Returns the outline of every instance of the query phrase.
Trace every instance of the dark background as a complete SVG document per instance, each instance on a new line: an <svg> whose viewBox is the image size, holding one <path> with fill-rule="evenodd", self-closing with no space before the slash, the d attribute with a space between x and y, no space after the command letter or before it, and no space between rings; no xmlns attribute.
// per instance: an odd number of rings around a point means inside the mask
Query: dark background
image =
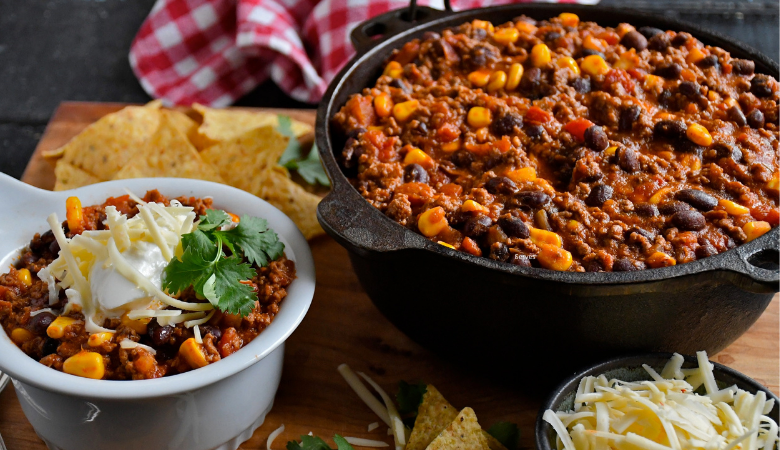
<svg viewBox="0 0 780 450"><path fill-rule="evenodd" d="M136 80L130 68L127 57L131 41L155 0L0 0L0 171L19 178L57 105L64 100L85 101L144 102L150 100ZM602 5L620 5L689 21L733 37L754 47L778 61L779 50L779 0L736 1L670 1L602 0ZM240 106L311 107L288 98L269 81L239 101Z"/></svg>

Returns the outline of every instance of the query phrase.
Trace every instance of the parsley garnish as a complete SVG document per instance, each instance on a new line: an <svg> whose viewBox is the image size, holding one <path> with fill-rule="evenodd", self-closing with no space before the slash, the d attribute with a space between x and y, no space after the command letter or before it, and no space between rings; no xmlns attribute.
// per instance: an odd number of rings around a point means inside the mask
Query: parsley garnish
<svg viewBox="0 0 780 450"><path fill-rule="evenodd" d="M287 450L332 450L326 442L319 437L306 435L302 435L300 443L293 441L289 441L286 446ZM336 434L333 439L337 446L337 450L354 450L352 446L342 437L340 435Z"/></svg>
<svg viewBox="0 0 780 450"><path fill-rule="evenodd" d="M289 138L289 142L287 147L277 163L290 170L296 170L301 177L308 183L312 185L318 183L324 186L330 186L330 182L325 172L320 159L316 144L314 144L306 157L303 157L301 145L292 130L292 124L291 120L288 116L280 115L278 117L279 124L277 129L280 133Z"/></svg>
<svg viewBox="0 0 780 450"><path fill-rule="evenodd" d="M262 267L283 255L284 244L280 242L275 232L269 229L266 220L249 216L242 216L237 226L228 230L220 229L231 222L231 217L223 210L207 210L195 230L182 236L183 255L179 258L174 258L165 269L163 275L162 286L172 294L178 294L190 286L199 294L208 300L216 308L224 312L246 316L253 310L257 296L250 286L241 282L257 276L252 264ZM225 247L229 250L229 255L224 251Z"/></svg>
<svg viewBox="0 0 780 450"><path fill-rule="evenodd" d="M396 397L399 412L403 417L403 423L410 429L414 427L415 422L418 412L419 407L423 400L423 396L427 391L427 385L421 382L414 384L410 384L403 380L399 382L399 389Z"/></svg>
<svg viewBox="0 0 780 450"><path fill-rule="evenodd" d="M495 438L509 450L516 450L519 444L520 430L516 424L508 422L499 422L490 427L491 428L487 432Z"/></svg>

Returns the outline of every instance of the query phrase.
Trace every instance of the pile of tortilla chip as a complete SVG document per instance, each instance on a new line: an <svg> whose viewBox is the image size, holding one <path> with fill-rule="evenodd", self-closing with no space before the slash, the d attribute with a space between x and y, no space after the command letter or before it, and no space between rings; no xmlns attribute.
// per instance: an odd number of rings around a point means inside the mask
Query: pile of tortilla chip
<svg viewBox="0 0 780 450"><path fill-rule="evenodd" d="M405 450L507 450L498 440L482 429L473 410L467 407L458 412L442 395L433 385L427 385L427 389L420 404L415 422Z"/></svg>
<svg viewBox="0 0 780 450"><path fill-rule="evenodd" d="M55 190L64 190L108 180L148 177L171 177L199 179L228 184L263 198L289 216L308 239L324 232L316 220L316 207L321 199L293 181L287 169L276 164L287 147L289 138L278 131L279 117L275 114L243 110L213 109L195 104L191 116L180 111L161 108L161 102L156 101L143 106L130 106L104 117L92 124L61 148L43 154L47 159L57 158L55 169L56 181ZM292 135L298 138L313 132L311 125L293 120L291 124Z"/></svg>

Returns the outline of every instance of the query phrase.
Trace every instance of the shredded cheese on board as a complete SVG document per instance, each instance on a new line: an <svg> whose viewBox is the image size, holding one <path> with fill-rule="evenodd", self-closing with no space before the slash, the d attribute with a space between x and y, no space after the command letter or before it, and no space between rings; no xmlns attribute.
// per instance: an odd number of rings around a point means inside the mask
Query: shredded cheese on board
<svg viewBox="0 0 780 450"><path fill-rule="evenodd" d="M367 430L368 432L372 432L373 431L379 427L379 423L378 422L374 422L370 424L369 423Z"/></svg>
<svg viewBox="0 0 780 450"><path fill-rule="evenodd" d="M266 447L267 450L271 450L271 446L276 438L283 432L284 432L285 427L283 423L279 427L270 433L267 440Z"/></svg>
<svg viewBox="0 0 780 450"><path fill-rule="evenodd" d="M349 444L362 447L370 447L374 448L389 447L389 444L383 441L374 440L352 437L343 437Z"/></svg>
<svg viewBox="0 0 780 450"><path fill-rule="evenodd" d="M582 378L575 394L573 411L563 412L545 411L542 418L555 429L557 450L774 450L778 441L778 424L767 415L774 406L774 400L767 400L763 391L752 394L733 386L719 389L713 373L713 366L708 360L706 352L697 352L698 368L682 370L683 356L675 354L659 374L648 365L642 365L652 381L627 382L615 379L607 381L604 376ZM700 386L704 386L705 396L693 392Z"/></svg>
<svg viewBox="0 0 780 450"><path fill-rule="evenodd" d="M381 404L370 392L347 364L340 364L337 369L347 383L364 403L387 425L392 428L390 417L386 407Z"/></svg>

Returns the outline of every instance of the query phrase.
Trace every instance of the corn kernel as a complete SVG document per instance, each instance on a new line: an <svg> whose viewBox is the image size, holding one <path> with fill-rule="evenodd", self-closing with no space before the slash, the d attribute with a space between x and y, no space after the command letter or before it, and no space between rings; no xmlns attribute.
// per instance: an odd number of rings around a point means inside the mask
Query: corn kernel
<svg viewBox="0 0 780 450"><path fill-rule="evenodd" d="M591 35L587 35L583 40L582 46L587 49L602 52L606 50L607 46L606 42L603 40L595 37Z"/></svg>
<svg viewBox="0 0 780 450"><path fill-rule="evenodd" d="M418 219L418 228L422 234L429 238L437 235L448 227L448 222L445 216L444 208L440 207L435 207L423 212Z"/></svg>
<svg viewBox="0 0 780 450"><path fill-rule="evenodd" d="M536 32L537 28L536 26L528 22L524 21L521 20L516 23L515 26L519 31L523 33L532 34L532 35Z"/></svg>
<svg viewBox="0 0 780 450"><path fill-rule="evenodd" d="M196 342L194 338L189 338L180 346L179 353L192 368L199 368L204 367L209 364L201 347L201 345Z"/></svg>
<svg viewBox="0 0 780 450"><path fill-rule="evenodd" d="M746 207L738 204L730 200L720 198L718 201L719 205L730 215L744 215L749 213L751 211Z"/></svg>
<svg viewBox="0 0 780 450"><path fill-rule="evenodd" d="M710 101L715 102L719 101L720 97L718 93L717 92L713 90L709 90L707 94L707 96Z"/></svg>
<svg viewBox="0 0 780 450"><path fill-rule="evenodd" d="M69 230L72 233L80 233L83 229L83 209L80 201L78 197L68 197L66 200L66 217Z"/></svg>
<svg viewBox="0 0 780 450"><path fill-rule="evenodd" d="M433 165L433 159L428 155L424 152L418 148L413 148L408 151L404 159L404 165L414 164L418 164L426 168L431 168Z"/></svg>
<svg viewBox="0 0 780 450"><path fill-rule="evenodd" d="M745 224L742 228L746 235L748 242L753 240L761 236L771 230L771 226L768 222L762 221L752 221Z"/></svg>
<svg viewBox="0 0 780 450"><path fill-rule="evenodd" d="M66 328L75 323L77 320L72 318L63 316L59 316L49 325L46 331L48 336L54 339L58 339L63 337L66 331Z"/></svg>
<svg viewBox="0 0 780 450"><path fill-rule="evenodd" d="M33 333L23 328L16 328L12 330L10 337L12 341L18 345L21 345L33 339L35 336Z"/></svg>
<svg viewBox="0 0 780 450"><path fill-rule="evenodd" d="M498 70L493 73L490 78L487 88L490 93L503 89L506 84L507 80L507 76L504 71Z"/></svg>
<svg viewBox="0 0 780 450"><path fill-rule="evenodd" d="M473 200L468 199L464 202L461 207L461 212L476 212L485 213L485 214L489 212L488 208Z"/></svg>
<svg viewBox="0 0 780 450"><path fill-rule="evenodd" d="M672 266L676 265L676 259L662 252L658 251L649 256L646 261L648 265L652 268L658 268Z"/></svg>
<svg viewBox="0 0 780 450"><path fill-rule="evenodd" d="M488 21L478 20L476 19L472 21L472 26L475 28L480 28L492 33L494 32L494 27L492 23Z"/></svg>
<svg viewBox="0 0 780 450"><path fill-rule="evenodd" d="M650 74L645 76L644 85L644 89L649 90L659 87L663 87L664 83L664 79L662 77Z"/></svg>
<svg viewBox="0 0 780 450"><path fill-rule="evenodd" d="M550 50L548 46L544 44L537 44L532 48L530 57L532 63L534 67L543 67L551 61L551 54Z"/></svg>
<svg viewBox="0 0 780 450"><path fill-rule="evenodd" d="M563 25L572 27L576 27L579 23L579 17L575 14L566 12L562 12L559 16Z"/></svg>
<svg viewBox="0 0 780 450"><path fill-rule="evenodd" d="M115 333L109 332L100 332L98 333L92 334L89 336L87 344L91 347L97 347L102 345L103 343L111 341Z"/></svg>
<svg viewBox="0 0 780 450"><path fill-rule="evenodd" d="M773 176L767 184L765 189L772 191L777 195L777 194L780 190L780 172L775 172Z"/></svg>
<svg viewBox="0 0 780 450"><path fill-rule="evenodd" d="M639 58L636 54L636 49L632 49L628 51L621 54L620 59L614 64L614 68L624 70L635 68L639 61Z"/></svg>
<svg viewBox="0 0 780 450"><path fill-rule="evenodd" d="M610 69L605 60L601 56L597 55L590 55L585 57L580 64L582 70L592 76L604 75L609 72Z"/></svg>
<svg viewBox="0 0 780 450"><path fill-rule="evenodd" d="M617 34L622 38L624 35L631 31L635 31L635 27L629 24L625 23L620 23L616 29Z"/></svg>
<svg viewBox="0 0 780 450"><path fill-rule="evenodd" d="M457 140L447 143L441 145L441 149L446 152L450 153L455 151L459 149L461 144L460 140L458 138Z"/></svg>
<svg viewBox="0 0 780 450"><path fill-rule="evenodd" d="M580 75L580 69L575 60L570 57L566 56L560 58L556 60L556 64L559 68L572 70L570 71L576 75Z"/></svg>
<svg viewBox="0 0 780 450"><path fill-rule="evenodd" d="M63 371L69 374L94 379L102 379L105 372L105 367L103 358L101 354L94 352L82 351L64 361L63 366Z"/></svg>
<svg viewBox="0 0 780 450"><path fill-rule="evenodd" d="M561 236L554 232L532 227L530 230L530 239L537 245L551 245L557 247L562 247L563 244Z"/></svg>
<svg viewBox="0 0 780 450"><path fill-rule="evenodd" d="M524 68L521 64L517 63L513 63L510 67L509 72L507 78L505 89L508 91L516 89L518 87L524 73Z"/></svg>
<svg viewBox="0 0 780 450"><path fill-rule="evenodd" d="M519 38L520 32L515 28L500 28L494 33L493 38L498 43L505 45L516 42Z"/></svg>
<svg viewBox="0 0 780 450"><path fill-rule="evenodd" d="M30 271L26 268L22 268L17 271L17 276L19 280L20 281L26 286L28 287L32 285L32 279Z"/></svg>
<svg viewBox="0 0 780 450"><path fill-rule="evenodd" d="M693 47L689 52L686 58L686 62L691 64L695 64L704 59L707 55L703 50L698 47Z"/></svg>
<svg viewBox="0 0 780 450"><path fill-rule="evenodd" d="M607 148L603 153L606 157L611 157L615 155L618 147L616 146L611 146Z"/></svg>
<svg viewBox="0 0 780 450"><path fill-rule="evenodd" d="M412 115L419 107L419 100L411 100L396 104L393 108L393 115L397 121L404 122L409 120Z"/></svg>
<svg viewBox="0 0 780 450"><path fill-rule="evenodd" d="M574 232L578 230L580 226L580 222L576 220L572 219L567 222L566 227L569 231Z"/></svg>
<svg viewBox="0 0 780 450"><path fill-rule="evenodd" d="M542 267L550 270L565 271L571 267L573 261L571 253L557 246L546 244L542 244L537 258Z"/></svg>
<svg viewBox="0 0 780 450"><path fill-rule="evenodd" d="M724 100L724 103L727 107L727 109L732 107L735 105L737 105L737 100L732 97L728 97L728 98Z"/></svg>
<svg viewBox="0 0 780 450"><path fill-rule="evenodd" d="M665 187L660 189L653 194L648 201L649 203L654 204L656 205L660 203L667 194L671 192L671 187Z"/></svg>
<svg viewBox="0 0 780 450"><path fill-rule="evenodd" d="M147 326L151 319L152 318L130 319L127 313L126 313L121 316L121 323L137 332L139 334L145 334L147 331Z"/></svg>
<svg viewBox="0 0 780 450"><path fill-rule="evenodd" d="M483 87L488 84L492 72L486 69L482 69L470 73L467 77L471 84L475 87Z"/></svg>
<svg viewBox="0 0 780 450"><path fill-rule="evenodd" d="M383 75L387 75L393 78L400 78L403 73L403 67L399 62L395 61L390 61L383 71Z"/></svg>
<svg viewBox="0 0 780 450"><path fill-rule="evenodd" d="M443 241L438 241L437 243L440 245L447 247L451 249L455 250L455 247L452 245Z"/></svg>
<svg viewBox="0 0 780 450"><path fill-rule="evenodd" d="M688 126L686 133L688 139L697 144L703 146L708 146L712 145L712 137L707 129L701 125L695 123Z"/></svg>
<svg viewBox="0 0 780 450"><path fill-rule="evenodd" d="M492 116L490 110L483 107L474 107L469 110L467 117L467 123L471 126L475 128L479 128L487 126L491 124L492 120Z"/></svg>
<svg viewBox="0 0 780 450"><path fill-rule="evenodd" d="M392 100L388 94L384 93L374 98L374 105L376 113L379 117L389 117L392 113L393 107L394 105Z"/></svg>
<svg viewBox="0 0 780 450"><path fill-rule="evenodd" d="M534 167L525 167L511 171L506 174L507 177L516 182L521 182L526 181L533 182L537 177L536 171Z"/></svg>

